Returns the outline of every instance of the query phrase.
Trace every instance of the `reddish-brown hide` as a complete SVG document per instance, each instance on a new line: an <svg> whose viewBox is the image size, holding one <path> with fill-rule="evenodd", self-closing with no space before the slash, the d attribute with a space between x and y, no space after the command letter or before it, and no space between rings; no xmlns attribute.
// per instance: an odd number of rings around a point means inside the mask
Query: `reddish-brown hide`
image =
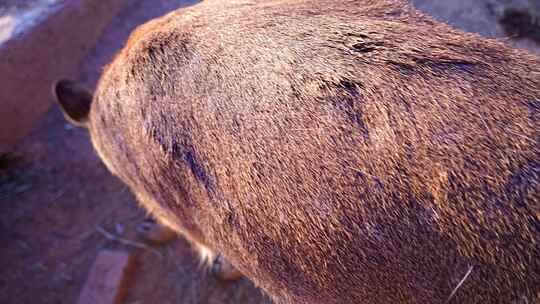
<svg viewBox="0 0 540 304"><path fill-rule="evenodd" d="M85 121L96 149L110 170L130 186L143 205L164 223L183 234L210 254L219 253L280 303L534 303L540 301L540 218L539 177L540 60L531 54L473 34L461 32L417 12L403 1L381 0L336 1L215 1L179 10L140 27L103 74ZM57 96L72 86L56 86Z"/></svg>

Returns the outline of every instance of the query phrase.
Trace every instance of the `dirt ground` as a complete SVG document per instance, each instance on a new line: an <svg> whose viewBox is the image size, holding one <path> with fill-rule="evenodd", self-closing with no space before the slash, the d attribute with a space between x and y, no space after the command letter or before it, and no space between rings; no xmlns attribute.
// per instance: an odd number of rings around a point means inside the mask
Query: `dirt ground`
<svg viewBox="0 0 540 304"><path fill-rule="evenodd" d="M246 279L233 283L218 282L199 268L188 244L180 238L162 247L140 248L123 244L105 237L104 230L124 239L140 242L135 229L146 217L124 185L110 175L93 151L85 131L68 126L56 107L47 116L34 132L15 149L14 153L0 158L0 303L75 303L90 268L99 250L106 248L126 250L137 254L137 265L131 281L126 304L159 303L271 303ZM190 5L190 1L171 0L167 1L154 1L132 0L108 27L97 46L87 57L81 67L80 80L94 87L102 67L121 46L134 26L182 5ZM478 32L488 36L502 37L504 33L497 21L504 5L527 5L527 1L497 0L460 1L414 0L417 6L440 19L466 30ZM514 43L540 53L540 48L526 39Z"/></svg>

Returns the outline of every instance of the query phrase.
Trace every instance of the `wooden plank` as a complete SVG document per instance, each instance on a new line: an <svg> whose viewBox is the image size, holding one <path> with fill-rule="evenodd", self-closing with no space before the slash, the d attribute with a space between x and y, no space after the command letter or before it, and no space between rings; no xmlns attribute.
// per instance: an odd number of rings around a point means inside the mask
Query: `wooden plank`
<svg viewBox="0 0 540 304"><path fill-rule="evenodd" d="M134 259L129 253L118 251L103 250L98 255L91 269L79 298L78 304L118 304L122 302L127 290L128 281L134 264Z"/></svg>

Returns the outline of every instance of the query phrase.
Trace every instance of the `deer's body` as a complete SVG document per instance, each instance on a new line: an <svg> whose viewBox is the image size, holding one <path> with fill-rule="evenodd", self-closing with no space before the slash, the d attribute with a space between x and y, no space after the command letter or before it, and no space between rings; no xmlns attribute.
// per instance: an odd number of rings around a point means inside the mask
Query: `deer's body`
<svg viewBox="0 0 540 304"><path fill-rule="evenodd" d="M146 208L167 224L210 252L219 253L280 303L532 303L540 300L540 61L538 57L477 35L460 32L423 15L400 1L222 1L214 0L176 11L139 28L101 77L86 123L95 147L111 171L128 184Z"/></svg>

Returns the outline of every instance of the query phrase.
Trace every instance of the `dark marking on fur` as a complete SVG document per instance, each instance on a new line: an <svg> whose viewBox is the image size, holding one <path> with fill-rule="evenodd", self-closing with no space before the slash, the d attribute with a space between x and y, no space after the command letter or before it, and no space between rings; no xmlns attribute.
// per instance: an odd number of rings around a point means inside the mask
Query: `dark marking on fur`
<svg viewBox="0 0 540 304"><path fill-rule="evenodd" d="M352 32L348 32L344 34L347 37L356 37L364 39L368 39L369 37L368 35L361 33Z"/></svg>
<svg viewBox="0 0 540 304"><path fill-rule="evenodd" d="M366 53L374 51L379 47L384 45L384 43L382 42L359 42L354 44L353 43L352 47L354 51L362 53Z"/></svg>
<svg viewBox="0 0 540 304"><path fill-rule="evenodd" d="M534 195L538 195L540 190L540 162L532 160L527 163L519 167L510 177L505 187L506 188L506 192L512 195L514 203L520 207L526 207L527 197Z"/></svg>
<svg viewBox="0 0 540 304"><path fill-rule="evenodd" d="M421 66L425 66L431 68L435 70L446 71L454 71L471 73L475 66L475 64L471 62L460 60L435 60L427 58L416 58L412 61Z"/></svg>
<svg viewBox="0 0 540 304"><path fill-rule="evenodd" d="M363 112L361 108L361 102L362 98L360 93L361 85L346 79L342 79L339 83L339 87L344 91L337 95L339 99L334 103L336 107L344 113L349 120L351 122L356 125L355 131L357 130L365 141L369 140L369 131L364 121Z"/></svg>
<svg viewBox="0 0 540 304"><path fill-rule="evenodd" d="M473 73L477 65L471 62L456 60L436 60L424 58L414 58L409 62L401 62L390 60L388 62L389 65L394 67L396 70L405 75L409 75L422 73L423 69L427 68L435 72L440 73L456 72L465 73Z"/></svg>
<svg viewBox="0 0 540 304"><path fill-rule="evenodd" d="M525 106L526 105L529 112L529 116L531 120L540 120L540 99L537 99L533 100L528 100L524 101Z"/></svg>
<svg viewBox="0 0 540 304"><path fill-rule="evenodd" d="M147 133L160 147L164 154L174 161L182 160L183 162L189 169L197 181L201 183L209 195L213 194L215 190L214 182L202 165L199 160L194 149L191 145L188 140L179 140L166 135L161 131L159 127L146 120L144 129ZM161 121L164 122L167 120L162 113Z"/></svg>
<svg viewBox="0 0 540 304"><path fill-rule="evenodd" d="M181 157L187 165L190 170L197 180L202 184L209 195L213 194L215 190L214 181L213 183L212 179L206 171L196 155L194 149L190 146L186 146L180 147L180 145L176 143L172 143L172 148L173 154L177 155L181 153Z"/></svg>

